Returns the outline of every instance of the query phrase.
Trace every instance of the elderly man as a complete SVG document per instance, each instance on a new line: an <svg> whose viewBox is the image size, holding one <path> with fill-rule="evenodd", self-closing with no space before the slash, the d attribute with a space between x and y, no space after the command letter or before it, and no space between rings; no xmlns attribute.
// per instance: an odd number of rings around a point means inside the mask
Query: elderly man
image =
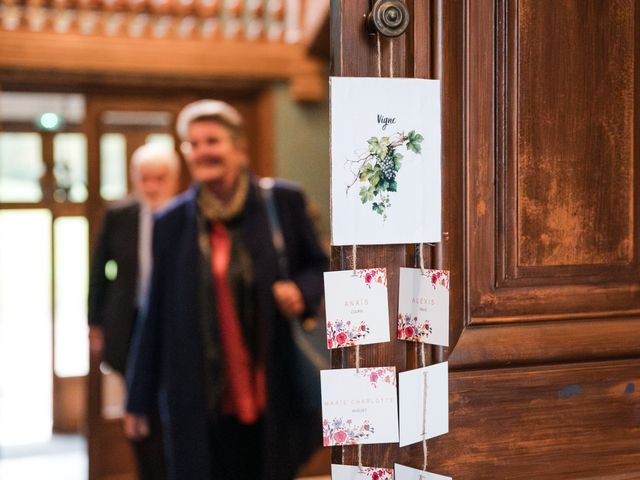
<svg viewBox="0 0 640 480"><path fill-rule="evenodd" d="M89 338L91 351L98 354L116 371L124 376L133 328L139 312L146 302L150 277L153 218L153 213L167 204L177 191L179 172L179 159L174 150L152 144L146 144L135 151L131 160L130 176L134 190L134 195L113 205L106 211L103 224L92 259L89 294ZM139 477L144 480L164 478L162 438L157 421L154 425L148 438L143 441L132 442L138 463Z"/></svg>
<svg viewBox="0 0 640 480"><path fill-rule="evenodd" d="M204 100L186 106L178 118L177 130L183 141L183 153L196 184L157 219L154 241L154 268L148 313L138 333L133 364L129 374L129 434L135 438L147 432L147 414L159 399L166 433L170 478L184 480L289 480L319 437L319 420L305 410L296 389L292 359L295 355L288 317L301 317L314 311L322 295L322 274L328 262L318 243L300 190L277 181L272 191L284 237L291 281L282 279L266 209L257 180L247 170L248 159L242 118L234 108L220 101Z"/></svg>

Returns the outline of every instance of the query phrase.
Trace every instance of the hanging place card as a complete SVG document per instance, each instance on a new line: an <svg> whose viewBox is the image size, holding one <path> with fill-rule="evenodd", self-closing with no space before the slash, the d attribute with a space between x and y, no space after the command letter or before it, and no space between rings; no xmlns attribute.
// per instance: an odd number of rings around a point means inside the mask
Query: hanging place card
<svg viewBox="0 0 640 480"><path fill-rule="evenodd" d="M441 241L441 108L439 80L399 78L362 78L332 77L330 81L331 111L331 212L333 245L394 244L437 242Z"/></svg>
<svg viewBox="0 0 640 480"><path fill-rule="evenodd" d="M332 480L394 480L394 475L393 470L379 467L363 467L331 464L331 476Z"/></svg>
<svg viewBox="0 0 640 480"><path fill-rule="evenodd" d="M323 446L388 443L398 443L398 409L395 367L378 367L373 368L321 370L321 382L323 433Z"/></svg>
<svg viewBox="0 0 640 480"><path fill-rule="evenodd" d="M329 349L384 342L390 341L388 317L388 302L386 269L366 269L328 272L324 273L326 315L327 329L327 344Z"/></svg>
<svg viewBox="0 0 640 480"><path fill-rule="evenodd" d="M452 480L452 478L447 476L440 475L404 466L399 464L395 464L395 480Z"/></svg>
<svg viewBox="0 0 640 480"><path fill-rule="evenodd" d="M422 368L399 373L400 447L406 446L417 442L447 433L449 429L448 384L448 361Z"/></svg>
<svg viewBox="0 0 640 480"><path fill-rule="evenodd" d="M398 339L445 346L449 346L449 272L440 270L407 268L400 267L400 273L398 319Z"/></svg>

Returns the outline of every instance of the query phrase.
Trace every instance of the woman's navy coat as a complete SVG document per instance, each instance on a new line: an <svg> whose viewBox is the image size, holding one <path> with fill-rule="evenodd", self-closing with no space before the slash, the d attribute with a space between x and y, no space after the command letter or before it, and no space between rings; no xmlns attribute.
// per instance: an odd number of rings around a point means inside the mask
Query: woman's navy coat
<svg viewBox="0 0 640 480"><path fill-rule="evenodd" d="M169 208L157 217L154 232L154 264L150 297L147 311L140 322L127 376L129 387L127 410L134 413L150 413L158 404L165 427L168 459L173 478L183 480L208 480L216 478L210 466L205 402L203 344L201 325L202 308L198 293L202 287L199 277L201 255L198 245L197 186L179 196ZM320 422L317 411L305 411L296 388L296 370L291 361L296 355L288 323L277 311L271 291L272 285L279 277L277 258L264 205L256 185L252 182L243 218L243 238L253 262L257 292L256 305L266 353L268 404L264 419L263 479L282 480L292 478L296 469L321 439ZM312 225L305 211L305 201L300 191L292 185L277 183L273 191L286 243L292 278L300 287L308 307L315 309L322 295L322 272L327 268L327 259L318 242Z"/></svg>

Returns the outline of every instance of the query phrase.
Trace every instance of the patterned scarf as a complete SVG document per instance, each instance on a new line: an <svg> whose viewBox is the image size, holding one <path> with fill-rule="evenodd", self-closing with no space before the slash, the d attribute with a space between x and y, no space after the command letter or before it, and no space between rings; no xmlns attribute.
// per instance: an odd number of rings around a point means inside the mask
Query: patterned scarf
<svg viewBox="0 0 640 480"><path fill-rule="evenodd" d="M247 172L243 171L237 180L233 194L230 201L224 203L217 198L209 189L204 186L199 190L198 199L198 206L204 217L211 222L225 222L239 215L244 208L248 196L249 188L249 176Z"/></svg>

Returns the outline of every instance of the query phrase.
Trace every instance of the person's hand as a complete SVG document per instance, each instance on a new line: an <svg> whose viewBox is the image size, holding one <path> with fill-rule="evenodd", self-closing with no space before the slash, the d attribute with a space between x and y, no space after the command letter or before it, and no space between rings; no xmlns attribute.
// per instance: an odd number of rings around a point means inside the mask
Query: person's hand
<svg viewBox="0 0 640 480"><path fill-rule="evenodd" d="M149 423L146 415L136 414L127 412L124 416L123 421L123 426L125 435L128 439L136 441L141 440L149 436L150 431L149 428Z"/></svg>
<svg viewBox="0 0 640 480"><path fill-rule="evenodd" d="M303 314L305 307L304 299L302 293L294 281L276 281L272 288L273 294L279 310L287 317L294 317Z"/></svg>
<svg viewBox="0 0 640 480"><path fill-rule="evenodd" d="M104 337L102 327L94 325L89 325L89 342L90 352L93 354L102 354L104 347Z"/></svg>

